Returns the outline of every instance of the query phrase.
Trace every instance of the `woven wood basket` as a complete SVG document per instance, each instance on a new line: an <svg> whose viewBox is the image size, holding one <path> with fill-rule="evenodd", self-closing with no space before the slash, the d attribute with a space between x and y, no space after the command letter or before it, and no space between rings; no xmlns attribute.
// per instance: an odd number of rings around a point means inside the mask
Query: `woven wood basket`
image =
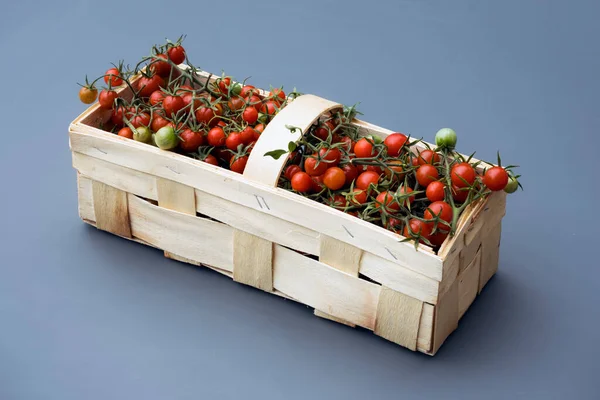
<svg viewBox="0 0 600 400"><path fill-rule="evenodd" d="M239 282L313 307L316 315L351 326L361 326L388 340L410 349L433 355L457 326L460 319L497 269L502 218L505 212L505 193L498 192L468 207L461 216L456 235L446 241L437 255L424 244L416 250L412 243L402 243L399 235L276 186L287 158L274 159L262 156L266 151L287 147L288 141L299 139L300 132L291 133L284 125L300 126L305 132L324 113L343 107L339 104L311 95L303 95L292 101L269 123L255 146L243 175L109 133L97 128L111 117L95 103L70 124L70 146L78 181L79 215L85 222L116 235L164 250L166 257L192 264L206 266ZM375 135L383 138L393 132L355 119L362 135ZM122 88L123 97L131 96L128 88ZM200 73L200 79L211 79L208 74Z"/></svg>

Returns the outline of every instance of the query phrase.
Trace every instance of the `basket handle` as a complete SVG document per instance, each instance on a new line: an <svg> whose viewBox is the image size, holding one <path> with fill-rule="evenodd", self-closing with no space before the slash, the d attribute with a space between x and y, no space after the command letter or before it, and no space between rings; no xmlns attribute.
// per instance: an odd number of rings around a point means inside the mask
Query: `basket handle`
<svg viewBox="0 0 600 400"><path fill-rule="evenodd" d="M338 108L344 108L341 104L324 99L314 95L307 94L298 97L281 110L268 124L253 148L243 174L245 178L273 187L277 186L280 175L290 155L289 153L285 154L277 160L264 154L272 150L287 149L290 141L297 142L301 137L317 120L322 114ZM297 129L293 134L285 125L297 127L302 129L302 133Z"/></svg>

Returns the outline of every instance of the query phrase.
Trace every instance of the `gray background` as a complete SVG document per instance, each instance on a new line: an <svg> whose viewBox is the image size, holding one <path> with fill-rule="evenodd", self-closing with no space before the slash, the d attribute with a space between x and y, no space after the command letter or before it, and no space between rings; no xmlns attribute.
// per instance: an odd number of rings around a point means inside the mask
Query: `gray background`
<svg viewBox="0 0 600 400"><path fill-rule="evenodd" d="M1 58L0 201L0 399L335 399L339 398L472 399L598 399L599 261L591 256L597 241L598 152L600 54L597 1L506 1L287 2L147 1L138 4L64 0L57 2L2 2L0 33ZM431 140L438 127L451 126L459 133L459 150L492 160L499 148L506 162L520 164L526 190L509 198L502 238L500 270L435 358L409 352L362 330L354 330L313 317L311 309L234 283L219 274L164 259L158 251L98 231L81 223L77 215L75 171L70 166L67 126L85 107L78 102L76 82L99 74L122 57L132 62L148 52L152 44L187 32L186 49L199 66L211 72L226 71L239 79L250 75L255 86L282 85L350 104L358 101L367 121Z"/></svg>

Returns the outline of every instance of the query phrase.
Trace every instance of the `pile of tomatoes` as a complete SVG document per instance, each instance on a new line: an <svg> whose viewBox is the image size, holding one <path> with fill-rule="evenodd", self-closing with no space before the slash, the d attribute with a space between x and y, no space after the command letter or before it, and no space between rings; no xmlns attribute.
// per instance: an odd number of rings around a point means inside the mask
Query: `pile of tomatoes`
<svg viewBox="0 0 600 400"><path fill-rule="evenodd" d="M185 69L176 67L188 59L180 38L177 42L153 47L151 56L143 58L133 69L125 68L122 63L107 70L105 74L90 83L87 78L79 93L80 101L89 105L98 99L99 107L111 111L110 121L102 128L125 138L153 145L165 150L175 151L215 165L240 173L244 171L250 152L268 122L286 105L288 98L281 88L276 88L265 94L251 85L236 83L227 75L206 82L198 77L196 68L188 62L189 68ZM133 94L131 101L118 94L124 84L128 86ZM103 80L106 85L99 93L95 85Z"/></svg>
<svg viewBox="0 0 600 400"><path fill-rule="evenodd" d="M457 139L455 131L447 128L441 129L436 136L436 148L430 148L419 140L412 140L404 133L393 133L383 139L376 136L361 137L356 126L352 124L355 114L353 107L323 119L306 133L300 143L290 144L294 150L289 155L289 160L279 183L280 187L294 191L347 213L401 234L410 240L437 248L455 231L458 218L467 205L496 191L515 192L520 184L511 171L515 166L505 168L467 159L454 151ZM286 151L278 150L268 153L275 158L280 156Z"/></svg>
<svg viewBox="0 0 600 400"><path fill-rule="evenodd" d="M520 184L512 171L516 166L501 167L500 156L496 166L466 158L454 151L457 139L456 133L446 127L436 134L436 147L432 148L401 133L394 133L382 139L376 136L361 136L353 121L357 113L355 107L347 107L324 116L305 133L299 143L290 143L287 150L274 149L264 155L278 158L287 153L288 162L279 182L280 186L349 214L403 235L408 240L439 248L446 238L455 232L458 218L466 206L496 191L515 192ZM264 92L244 83L238 83L224 75L215 79L200 79L197 68L190 63L180 40L153 47L150 56L144 58L133 68L126 68L120 63L92 82L86 81L79 93L80 100L88 105L98 100L99 107L110 112L110 120L101 127L122 137L184 154L243 174L250 153L269 121L292 99L300 94L294 92L287 96L280 87ZM131 96L122 96L124 85L128 85ZM102 81L106 84L99 93L95 83ZM177 67L186 61L187 68Z"/></svg>

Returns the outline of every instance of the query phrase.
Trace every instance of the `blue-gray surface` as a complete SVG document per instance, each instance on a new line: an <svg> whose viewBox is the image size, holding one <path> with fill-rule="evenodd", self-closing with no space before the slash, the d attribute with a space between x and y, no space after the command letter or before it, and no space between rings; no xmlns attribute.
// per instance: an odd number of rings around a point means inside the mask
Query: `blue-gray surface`
<svg viewBox="0 0 600 400"><path fill-rule="evenodd" d="M56 2L2 2L0 30L2 95L0 228L0 399L338 399L396 398L401 399L598 399L599 261L592 257L598 232L598 176L599 78L599 5L597 1L511 1L267 2L144 1L134 6L127 2L60 1ZM361 330L354 330L314 317L308 308L234 283L218 274L164 259L160 252L98 231L83 224L77 216L76 183L67 142L67 124L84 108L75 95L85 74L96 76L121 57L132 61L146 54L152 44L187 32L186 49L202 68L216 73L223 69L239 79L249 75L256 86L283 85L349 104L360 101L365 120L431 140L438 127L451 126L459 133L459 149L492 160L499 148L506 162L520 164L527 190L509 198L502 239L500 271L466 315L460 326L434 358L407 351Z"/></svg>

